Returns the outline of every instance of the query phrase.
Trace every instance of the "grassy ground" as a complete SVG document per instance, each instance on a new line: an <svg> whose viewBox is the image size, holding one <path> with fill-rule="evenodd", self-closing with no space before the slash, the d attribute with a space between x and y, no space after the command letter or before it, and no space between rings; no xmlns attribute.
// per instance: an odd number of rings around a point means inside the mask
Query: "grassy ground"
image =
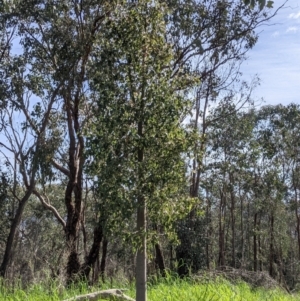
<svg viewBox="0 0 300 301"><path fill-rule="evenodd" d="M218 281L198 284L181 281L176 282L172 284L159 284L150 288L148 296L151 301L156 301L160 300L167 301L179 300L200 301L252 301L259 301L257 300L266 301L268 300L273 301L285 301L300 300L300 296L291 296L279 290L252 289L245 283L241 283L234 285L226 281L222 280Z"/></svg>
<svg viewBox="0 0 300 301"><path fill-rule="evenodd" d="M246 284L241 282L235 285L223 280L218 280L213 282L197 283L188 280L172 279L165 281L149 285L148 296L148 301L232 301L291 301L300 300L300 295L290 295L278 289L274 290L256 289L252 289ZM0 301L4 300L11 301L56 301L65 299L76 295L88 293L100 289L96 287L90 288L84 284L78 286L65 291L54 283L46 285L35 285L25 290L19 288L9 289L4 285L0 285ZM124 284L109 284L105 287L102 286L101 289L111 288L109 287L122 288L126 287L129 289L127 294L134 298L134 286Z"/></svg>

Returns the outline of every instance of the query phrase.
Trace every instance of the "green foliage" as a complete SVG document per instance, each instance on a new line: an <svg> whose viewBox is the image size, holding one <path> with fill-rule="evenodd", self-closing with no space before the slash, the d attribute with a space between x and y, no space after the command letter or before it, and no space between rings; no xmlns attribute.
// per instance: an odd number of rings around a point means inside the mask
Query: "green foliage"
<svg viewBox="0 0 300 301"><path fill-rule="evenodd" d="M258 4L261 11L264 7L271 8L272 8L274 3L274 1L258 0L244 0L244 1L246 5L250 5L252 9L253 8L254 8L256 4Z"/></svg>
<svg viewBox="0 0 300 301"><path fill-rule="evenodd" d="M172 221L188 210L185 196L182 203L180 195L184 194L185 186L185 164L183 158L183 153L188 151L189 146L187 142L190 133L181 126L180 122L189 111L190 103L186 93L198 81L183 69L174 77L172 73L172 63L174 55L171 45L165 41L166 27L164 20L166 8L157 2L141 1L138 5L117 11L113 17L116 21L110 24L106 34L103 38L103 45L91 63L92 67L93 88L97 93L98 100L95 108L96 114L89 127L88 136L89 153L91 160L90 169L97 178L97 187L100 199L106 208L110 212L111 220L115 225L123 225L122 221L130 219L134 212L138 196L142 193L147 203L149 219L155 222L171 225ZM143 151L143 162L138 160L138 152ZM142 126L142 133L138 130Z"/></svg>
<svg viewBox="0 0 300 301"><path fill-rule="evenodd" d="M222 1L217 0L123 1L100 0L72 1L35 1L1 0L0 5L0 53L5 48L0 64L0 96L1 116L6 113L0 128L5 130L15 148L13 153L19 166L11 168L15 184L1 182L0 212L4 215L1 231L6 234L19 197L18 193L7 198L6 184L12 192L16 186L26 194L31 171L38 167L31 182L45 197L47 210L32 197L24 213L14 248L32 254L11 263L24 279L28 278L21 268L24 262L32 280L33 273L42 273L42 266L45 261L55 276L61 260L64 234L60 225L67 222L67 230L73 226L74 245L83 260L88 254L94 227L100 223L109 242L122 247L124 261L131 261L131 252L124 249L138 246L134 220L141 198L147 207L148 237L154 243L158 241L159 233L170 239L163 244L166 249L169 241L175 241L174 226L178 227L179 240L187 239L191 242L184 251L189 256L188 269L194 272L210 263L217 266L217 227L226 234L226 263L231 264L229 250L246 268L251 268L252 237L259 234L266 250L273 240L268 232L271 219L275 217L275 230L282 236L274 243L284 258L294 258L295 242L289 254L286 234L294 225L287 226L290 212L297 213L298 179L300 172L297 156L299 143L297 110L265 109L260 112L236 113L236 95L245 95L243 90L236 91L231 84L240 81L239 67L247 51L254 46L258 38L255 28L268 18L268 10L252 9L259 2L260 8L272 6L272 1ZM11 34L17 37L23 52L13 56L9 55L11 41L4 39ZM21 112L21 130L4 126L16 112ZM199 172L199 179L193 200L189 195L189 172L193 178ZM193 116L199 105L199 120L192 125L186 125L188 113ZM260 254L262 263L266 266L272 248ZM277 218L286 208L283 198L288 195L288 213L281 219ZM252 222L254 214L260 214L260 228ZM247 246L238 239L246 234L248 239ZM94 183L86 182L86 190L81 189L86 178ZM63 190L67 185L69 195L64 197ZM183 219L191 212L191 222ZM197 90L197 97L193 98L193 89ZM21 292L16 298L24 298ZM237 225L237 234L232 230ZM292 172L286 172L286 165ZM242 84L248 91L249 86Z"/></svg>

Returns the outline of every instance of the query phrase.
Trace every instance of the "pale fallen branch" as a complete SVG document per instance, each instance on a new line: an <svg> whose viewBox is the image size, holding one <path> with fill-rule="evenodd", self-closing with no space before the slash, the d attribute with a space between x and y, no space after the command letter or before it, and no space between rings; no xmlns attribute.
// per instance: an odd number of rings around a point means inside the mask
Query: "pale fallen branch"
<svg viewBox="0 0 300 301"><path fill-rule="evenodd" d="M63 300L64 301L97 301L103 299L117 301L135 301L135 300L128 296L124 294L122 290L120 289L107 289L109 290L104 290L96 292L83 295L75 296L69 299Z"/></svg>

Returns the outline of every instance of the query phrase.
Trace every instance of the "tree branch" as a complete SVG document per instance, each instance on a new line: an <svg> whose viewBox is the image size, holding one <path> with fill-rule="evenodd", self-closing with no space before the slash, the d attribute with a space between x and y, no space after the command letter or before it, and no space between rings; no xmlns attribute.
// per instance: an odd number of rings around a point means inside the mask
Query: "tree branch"
<svg viewBox="0 0 300 301"><path fill-rule="evenodd" d="M47 197L46 196L42 196L35 188L33 191L33 194L37 196L45 208L49 210L53 213L57 220L63 227L64 231L66 228L66 223L57 210L57 209L48 202L46 200Z"/></svg>

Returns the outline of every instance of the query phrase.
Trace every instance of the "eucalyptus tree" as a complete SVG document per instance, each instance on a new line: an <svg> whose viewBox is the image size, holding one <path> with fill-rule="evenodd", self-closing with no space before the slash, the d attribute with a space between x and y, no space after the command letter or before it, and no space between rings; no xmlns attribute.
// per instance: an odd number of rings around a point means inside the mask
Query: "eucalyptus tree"
<svg viewBox="0 0 300 301"><path fill-rule="evenodd" d="M247 103L251 102L251 93L257 82L256 78L250 85L241 81L240 66L246 58L246 54L255 44L258 38L256 29L276 14L267 8L251 7L247 5L242 1L217 1L213 0L205 1L189 0L191 1L167 1L170 11L168 32L174 45L177 57L175 61L175 66L185 63L189 64L189 69L199 75L201 82L195 90L193 104L193 115L190 121L190 127L199 132L198 137L195 141L193 153L190 163L191 169L190 196L198 198L200 194L199 190L203 169L203 155L206 150L206 133L210 125L207 117L212 113L212 109L219 105L223 106L227 104L238 104L237 109ZM177 260L186 265L185 252L191 251L192 240L187 241L188 233L179 229L178 235L185 238L185 242L177 247ZM188 219L182 223L182 229L194 229L195 215L192 211ZM220 115L221 120L226 120L226 115ZM181 272L188 273L188 267Z"/></svg>
<svg viewBox="0 0 300 301"><path fill-rule="evenodd" d="M95 56L91 63L94 69L93 87L99 96L95 108L97 113L91 123L89 140L91 160L91 167L98 180L98 187L102 203L106 205L110 218L119 223L126 229L126 222L134 213L136 217L136 229L133 242L135 243L137 252L136 267L136 297L138 301L146 300L147 263L147 221L167 225L167 220L174 219L180 212L185 211L181 195L185 189L185 165L182 156L188 149L188 132L180 125L190 108L188 97L185 92L193 86L197 79L182 67L173 68L176 57L171 43L166 40L168 23L165 22L165 17L168 13L165 6L156 1L145 0L122 8L111 15L114 21L107 33L107 43L99 50L100 54Z"/></svg>
<svg viewBox="0 0 300 301"><path fill-rule="evenodd" d="M255 143L253 133L253 129L255 125L254 110L250 109L237 112L236 106L229 104L226 106L217 108L208 120L211 120L211 125L207 133L207 150L204 161L204 178L202 186L203 194L207 195L206 199L206 223L205 228L212 229L212 213L217 219L218 234L216 234L218 242L218 249L216 262L221 268L227 265L234 267L240 267L243 261L242 257L244 245L241 246L239 237L244 237L245 231L243 224L244 207L242 199L243 182L244 182L247 174L252 168L252 163L255 159ZM207 239L206 250L214 238L210 229ZM211 259L207 258L208 263L207 266L210 266ZM207 251L205 256L209 257ZM223 120L220 116L225 116Z"/></svg>
<svg viewBox="0 0 300 301"><path fill-rule="evenodd" d="M214 261L221 266L226 265L260 271L268 271L271 276L285 284L286 274L290 275L284 263L290 262L288 253L293 254L295 249L295 236L291 241L288 233L291 226L297 234L296 221L291 217L290 209L295 210L294 206L288 207L295 202L292 180L294 161L297 157L297 125L298 115L296 105L285 107L264 107L259 110L226 115L226 126L214 115L210 115L211 120L215 120L208 131L208 147L205 159L203 188L206 196L206 205L210 208L207 212L208 245L210 252L210 261ZM221 109L215 110L221 114L227 113ZM297 184L297 173L294 178ZM292 227L292 218L295 223ZM210 243L217 240L219 243Z"/></svg>
<svg viewBox="0 0 300 301"><path fill-rule="evenodd" d="M263 146L264 156L270 160L273 167L276 166L278 171L278 176L283 186L284 197L283 197L286 210L294 213L293 223L296 235L297 247L296 253L298 258L300 253L299 242L299 228L300 230L299 221L299 147L299 106L295 104L291 104L285 107L281 105L275 106L267 106L262 108L259 115L263 121L263 125L260 130L260 139ZM276 235L274 240L281 241Z"/></svg>
<svg viewBox="0 0 300 301"><path fill-rule="evenodd" d="M34 87L34 83L24 75L25 71L25 65L17 58L9 60L12 69L7 71L10 82L9 87L9 98L4 100L8 103L2 111L2 119L3 129L1 135L1 143L0 141L1 153L4 158L6 169L11 173L11 177L13 182L11 186L11 194L17 201L16 209L13 213L12 221L10 227L10 231L7 239L5 252L3 258L0 270L1 276L5 276L11 256L13 241L19 225L26 205L36 186L39 166L39 162L45 140L45 134L48 124L52 108L57 91L53 95L48 101L44 114L37 124L33 117L26 120L31 123L32 128L28 127L26 122L16 122L16 115L18 114L25 120L29 115L29 109L30 103L29 99L31 91ZM21 182L24 190L19 194L16 193L17 187ZM31 130L33 128L36 135L32 137Z"/></svg>
<svg viewBox="0 0 300 301"><path fill-rule="evenodd" d="M28 57L11 54L12 40L17 37L18 31L18 24L17 19L9 4L4 2L0 9L1 43L1 53L0 70L1 74L0 91L1 89L0 99L2 107L1 112L1 123L2 127L1 136L1 152L6 171L11 175L12 183L10 188L12 197L15 203L15 208L11 214L10 230L6 242L5 250L2 261L0 272L1 276L5 276L12 255L13 241L18 229L24 209L35 188L38 168L38 158L40 154L44 139L45 133L53 103L57 95L57 90L54 92L53 97L48 99L48 104L45 108L43 117L37 123L34 118L30 119L32 130L36 132L36 136L32 137L32 133L25 123L20 122L16 124L17 114L21 120L25 120L29 114L30 102L30 97L33 93L40 94L37 85L36 78L30 77L26 72ZM22 183L24 189L18 194L16 193L18 182Z"/></svg>
<svg viewBox="0 0 300 301"><path fill-rule="evenodd" d="M33 137L39 134L38 125L45 116L47 110L51 111L48 126L43 138L43 149L39 155L38 168L41 184L58 179L66 183L64 200L67 216L65 221L57 210L47 202L47 196L37 189L33 190L47 209L50 209L64 228L66 239L66 249L68 253L67 273L70 280L80 271L80 264L77 247L79 231L83 216L83 175L85 141L82 133L85 121L89 116L89 104L92 100L89 96L89 86L87 74L87 64L92 53L96 36L100 34L108 16L117 2L111 1L89 1L17 1L14 12L7 17L18 22L18 34L23 51L21 58L26 58L26 65L29 70L27 76L31 83L30 89L34 97L38 98L35 104L33 112L29 112L33 104L26 109L26 125L31 129ZM99 233L95 232L95 243L99 246ZM91 257L95 258L95 254L90 254L87 259ZM92 249L97 252L98 247ZM32 96L29 100L34 101Z"/></svg>

